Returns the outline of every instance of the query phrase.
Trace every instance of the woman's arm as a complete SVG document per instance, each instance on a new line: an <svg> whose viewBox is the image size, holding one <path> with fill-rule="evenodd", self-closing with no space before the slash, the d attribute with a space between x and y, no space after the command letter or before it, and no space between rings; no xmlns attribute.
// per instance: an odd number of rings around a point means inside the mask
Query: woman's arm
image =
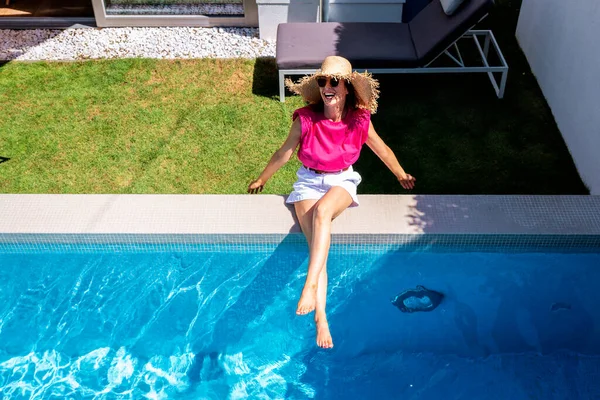
<svg viewBox="0 0 600 400"><path fill-rule="evenodd" d="M410 175L406 173L399 163L394 153L383 141L376 132L371 121L370 123L368 137L366 143L367 145L384 163L397 178L404 189L413 189L416 179Z"/></svg>
<svg viewBox="0 0 600 400"><path fill-rule="evenodd" d="M297 118L293 123L287 138L283 144L273 155L265 168L257 179L250 183L247 191L250 193L255 193L262 192L264 186L270 177L289 160L300 141L302 128L300 118Z"/></svg>

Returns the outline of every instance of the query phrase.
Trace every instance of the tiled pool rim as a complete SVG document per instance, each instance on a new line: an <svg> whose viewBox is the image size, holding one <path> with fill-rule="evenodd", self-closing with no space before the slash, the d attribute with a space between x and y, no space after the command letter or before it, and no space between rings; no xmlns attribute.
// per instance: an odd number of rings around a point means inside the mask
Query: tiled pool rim
<svg viewBox="0 0 600 400"><path fill-rule="evenodd" d="M74 247L94 249L96 245L109 246L114 250L144 250L145 245L154 251L158 249L185 251L203 245L236 245L258 246L304 241L292 207L285 204L285 195L75 195L0 194L0 252L60 250ZM347 210L334 221L332 228L332 244L377 245L387 248L437 246L459 249L464 248L569 249L600 252L600 196L532 196L456 195L359 195L360 207Z"/></svg>

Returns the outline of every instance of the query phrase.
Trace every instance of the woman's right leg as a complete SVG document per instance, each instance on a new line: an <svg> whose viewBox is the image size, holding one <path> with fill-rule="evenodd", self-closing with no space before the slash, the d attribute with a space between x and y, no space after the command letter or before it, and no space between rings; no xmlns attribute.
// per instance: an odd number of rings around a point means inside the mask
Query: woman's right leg
<svg viewBox="0 0 600 400"><path fill-rule="evenodd" d="M330 188L327 192L312 208L313 219L312 222L312 235L310 249L309 266L306 280L298 305L296 313L300 315L308 314L316 309L319 281L321 276L321 272L325 269L325 265L329 250L330 242L331 227L332 221L351 205L353 201L351 196L345 188L339 186L335 186Z"/></svg>
<svg viewBox="0 0 600 400"><path fill-rule="evenodd" d="M333 343L328 324L326 314L327 278L326 264L327 256L325 262L325 266L321 271L318 282L317 295L315 314L315 320L317 332L317 346L324 348L329 348L333 347ZM317 200L304 200L299 202L295 203L296 214L309 246L309 251L312 242L313 226L313 210Z"/></svg>

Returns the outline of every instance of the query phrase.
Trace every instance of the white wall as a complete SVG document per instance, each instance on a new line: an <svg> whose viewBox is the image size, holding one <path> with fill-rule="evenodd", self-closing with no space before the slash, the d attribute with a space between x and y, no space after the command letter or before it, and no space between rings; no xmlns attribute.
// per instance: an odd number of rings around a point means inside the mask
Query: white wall
<svg viewBox="0 0 600 400"><path fill-rule="evenodd" d="M600 195L600 0L523 0L516 35L552 111L558 126L565 140L583 180L593 194Z"/></svg>

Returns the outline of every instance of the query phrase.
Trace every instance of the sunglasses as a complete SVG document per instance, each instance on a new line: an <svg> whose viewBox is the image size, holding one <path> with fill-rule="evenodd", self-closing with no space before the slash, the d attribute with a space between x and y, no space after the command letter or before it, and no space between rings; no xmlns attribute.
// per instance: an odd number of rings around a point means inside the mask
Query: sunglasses
<svg viewBox="0 0 600 400"><path fill-rule="evenodd" d="M327 81L329 80L331 88L332 87L337 87L339 83L339 80L336 78L331 78L319 77L321 78L317 78L317 82L318 86L322 88L326 86Z"/></svg>

